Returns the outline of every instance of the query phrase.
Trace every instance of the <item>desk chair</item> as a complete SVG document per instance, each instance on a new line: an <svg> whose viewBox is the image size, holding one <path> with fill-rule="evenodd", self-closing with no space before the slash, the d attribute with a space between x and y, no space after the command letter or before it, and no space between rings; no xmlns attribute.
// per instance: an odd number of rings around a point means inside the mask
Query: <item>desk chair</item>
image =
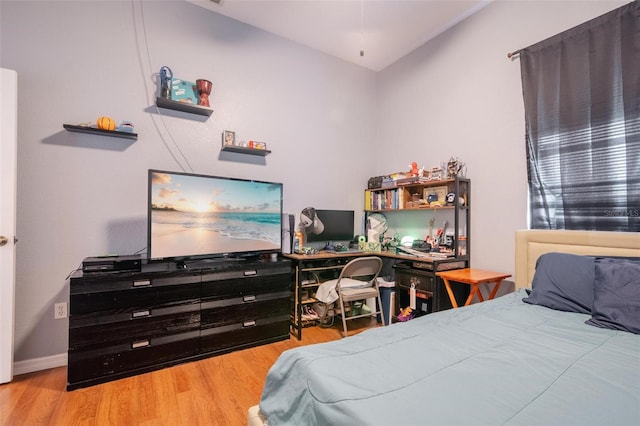
<svg viewBox="0 0 640 426"><path fill-rule="evenodd" d="M339 296L338 302L344 330L343 336L347 338L347 327L346 322L349 320L380 314L382 317L382 306L380 294L377 282L377 277L382 267L382 260L378 257L361 257L350 261L345 265L336 281L336 290ZM376 307L375 312L371 312L364 314L357 314L347 317L347 311L345 308L350 302L357 301L363 301L369 298L376 298Z"/></svg>

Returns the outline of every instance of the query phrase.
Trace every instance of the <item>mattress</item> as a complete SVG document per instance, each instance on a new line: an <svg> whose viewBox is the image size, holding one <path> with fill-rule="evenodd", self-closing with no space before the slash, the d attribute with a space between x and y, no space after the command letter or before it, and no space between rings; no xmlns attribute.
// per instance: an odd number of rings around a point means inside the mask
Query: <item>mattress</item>
<svg viewBox="0 0 640 426"><path fill-rule="evenodd" d="M372 329L349 338L327 343L296 348L283 353L269 372L260 402L260 411L270 425L358 425L640 425L640 336L624 331L604 329L585 324L590 315L558 311L522 302L526 289L496 299L466 307L427 315L405 323Z"/></svg>

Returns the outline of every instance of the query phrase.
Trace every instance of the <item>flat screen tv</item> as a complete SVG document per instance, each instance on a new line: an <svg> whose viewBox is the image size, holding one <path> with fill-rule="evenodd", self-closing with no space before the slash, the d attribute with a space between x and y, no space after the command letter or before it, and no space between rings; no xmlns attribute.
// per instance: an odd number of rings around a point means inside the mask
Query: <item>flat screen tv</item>
<svg viewBox="0 0 640 426"><path fill-rule="evenodd" d="M315 210L317 219L321 221L324 229L318 234L311 232L306 232L306 241L311 242L327 242L349 241L353 240L354 234L354 210Z"/></svg>
<svg viewBox="0 0 640 426"><path fill-rule="evenodd" d="M178 259L182 260L276 253L281 251L283 185L279 183L149 169L148 180L148 257L152 260Z"/></svg>

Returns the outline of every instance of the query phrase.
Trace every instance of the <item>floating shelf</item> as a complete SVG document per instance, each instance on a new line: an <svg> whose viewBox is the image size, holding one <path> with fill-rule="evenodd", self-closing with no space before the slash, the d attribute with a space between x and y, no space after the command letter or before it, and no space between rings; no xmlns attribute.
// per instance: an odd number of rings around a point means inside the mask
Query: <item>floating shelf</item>
<svg viewBox="0 0 640 426"><path fill-rule="evenodd" d="M114 137L132 140L137 140L138 136L137 133L119 131L115 130L111 131L85 126L79 126L75 125L63 124L64 129L68 131L73 132Z"/></svg>
<svg viewBox="0 0 640 426"><path fill-rule="evenodd" d="M259 156L265 156L271 153L271 150L250 148L246 147L232 146L227 145L222 147L221 151L231 152Z"/></svg>
<svg viewBox="0 0 640 426"><path fill-rule="evenodd" d="M156 97L156 104L158 107L180 111L204 116L211 116L213 110L209 108L189 103L175 101L161 97Z"/></svg>

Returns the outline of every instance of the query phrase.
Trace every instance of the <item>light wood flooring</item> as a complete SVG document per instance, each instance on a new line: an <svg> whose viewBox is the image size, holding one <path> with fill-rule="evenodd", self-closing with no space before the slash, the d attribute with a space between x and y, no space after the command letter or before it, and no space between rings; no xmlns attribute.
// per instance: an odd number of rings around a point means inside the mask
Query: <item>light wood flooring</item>
<svg viewBox="0 0 640 426"><path fill-rule="evenodd" d="M288 340L239 351L115 381L66 392L66 366L17 376L11 383L0 385L0 426L21 425L172 425L246 425L248 407L258 404L268 370L283 351L300 346L341 339L341 327L337 325L332 328L311 327L303 329L303 338L300 342L293 336ZM368 319L359 319L349 322L349 335L355 334L376 324Z"/></svg>

